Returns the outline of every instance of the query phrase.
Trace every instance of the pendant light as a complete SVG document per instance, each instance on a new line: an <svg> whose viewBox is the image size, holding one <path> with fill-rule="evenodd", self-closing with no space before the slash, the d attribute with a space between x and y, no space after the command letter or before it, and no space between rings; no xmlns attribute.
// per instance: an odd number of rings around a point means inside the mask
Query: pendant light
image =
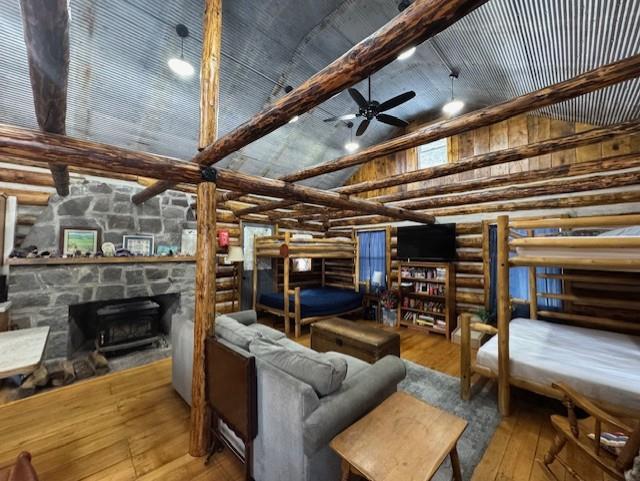
<svg viewBox="0 0 640 481"><path fill-rule="evenodd" d="M180 58L174 57L168 60L168 65L173 72L184 78L190 78L194 73L194 67L188 62L184 60L183 45L184 47L184 39L189 36L188 28L182 24L178 24L176 27L176 32L181 40L181 49Z"/></svg>
<svg viewBox="0 0 640 481"><path fill-rule="evenodd" d="M455 99L454 94L454 80L458 78L458 73L453 72L450 74L451 82L451 100L443 106L443 112L451 116L455 115L461 111L465 105L463 101Z"/></svg>
<svg viewBox="0 0 640 481"><path fill-rule="evenodd" d="M350 139L344 146L345 150L351 153L354 152L360 148L359 144L353 140L353 128L354 124L350 121L347 125L347 126L350 130Z"/></svg>

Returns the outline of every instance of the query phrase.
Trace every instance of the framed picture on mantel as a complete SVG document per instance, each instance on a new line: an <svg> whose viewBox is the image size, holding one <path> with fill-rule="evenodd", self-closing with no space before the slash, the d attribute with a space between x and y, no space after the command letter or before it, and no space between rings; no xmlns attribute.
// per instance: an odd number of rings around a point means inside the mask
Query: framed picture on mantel
<svg viewBox="0 0 640 481"><path fill-rule="evenodd" d="M151 235L123 235L123 248L135 255L146 256L152 256L154 253L154 237Z"/></svg>
<svg viewBox="0 0 640 481"><path fill-rule="evenodd" d="M92 254L96 253L100 244L100 229L92 228L61 227L60 236L60 251L63 256L72 256L79 252L82 256L88 253Z"/></svg>

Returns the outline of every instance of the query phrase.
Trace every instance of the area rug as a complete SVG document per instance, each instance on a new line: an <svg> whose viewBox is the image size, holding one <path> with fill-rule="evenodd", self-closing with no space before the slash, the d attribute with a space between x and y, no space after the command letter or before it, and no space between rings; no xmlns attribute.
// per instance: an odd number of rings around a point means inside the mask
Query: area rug
<svg viewBox="0 0 640 481"><path fill-rule="evenodd" d="M500 416L497 409L497 395L494 383L487 383L482 390L475 393L471 401L465 401L460 398L460 384L459 379L421 366L404 359L407 371L407 377L399 384L399 388L432 405L465 419L469 424L458 444L458 452L461 464L463 479L467 481L471 479L474 469L479 463L500 421ZM438 481L447 481L452 480L451 461L447 458L433 480Z"/></svg>

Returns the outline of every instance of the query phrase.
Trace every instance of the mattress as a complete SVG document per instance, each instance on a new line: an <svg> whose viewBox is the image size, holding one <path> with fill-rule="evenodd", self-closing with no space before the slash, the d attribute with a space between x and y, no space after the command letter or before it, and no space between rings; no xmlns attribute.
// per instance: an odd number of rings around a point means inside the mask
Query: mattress
<svg viewBox="0 0 640 481"><path fill-rule="evenodd" d="M321 287L317 288L301 289L300 294L301 317L305 317L324 316L336 314L356 309L362 306L363 294L350 290L331 287ZM283 310L284 308L284 301L282 293L269 293L260 295L260 304L273 308ZM289 307L292 313L294 309L294 296L291 294Z"/></svg>
<svg viewBox="0 0 640 481"><path fill-rule="evenodd" d="M577 259L604 259L608 260L623 259L640 259L640 248L614 248L572 247L540 247L529 246L525 247L516 247L517 256L534 257L553 257Z"/></svg>
<svg viewBox="0 0 640 481"><path fill-rule="evenodd" d="M512 376L540 385L549 386L554 382L562 382L594 400L625 407L640 411L640 337L578 327L550 323L545 321L516 318L510 322L510 368ZM478 350L477 364L498 374L498 336L494 336Z"/></svg>

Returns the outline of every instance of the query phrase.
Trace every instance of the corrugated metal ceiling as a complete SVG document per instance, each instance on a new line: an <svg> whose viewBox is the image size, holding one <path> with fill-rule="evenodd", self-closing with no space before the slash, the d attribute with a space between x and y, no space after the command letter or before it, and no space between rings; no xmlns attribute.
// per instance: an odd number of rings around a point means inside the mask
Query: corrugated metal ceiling
<svg viewBox="0 0 640 481"><path fill-rule="evenodd" d="M425 42L410 60L392 63L373 77L373 95L380 101L409 89L417 91L417 98L391 112L408 120L437 114L449 96L448 65L461 71L455 94L474 107L492 104L577 75L586 70L640 52L640 2L636 0L493 0L437 37L436 44ZM187 81L178 78L167 68L166 60L180 50L174 27L177 22L187 24L193 36L185 42L185 57L198 68L201 45L202 0L113 0L109 2L72 0L71 55L68 125L69 135L188 159L196 148L198 113L198 75ZM282 86L299 84L397 14L397 0L225 0L224 5L223 53L221 79L220 134L230 131L282 93ZM274 177L341 156L348 131L342 123L325 124L323 118L354 111L354 104L345 92L311 112L225 160L221 164L246 172ZM0 16L0 121L36 128L18 0L4 0ZM606 124L640 117L640 80L635 80L541 111L545 115L593 124ZM374 122L360 143L368 146L398 133L392 128ZM349 174L348 170L306 181L313 186L330 187L341 184Z"/></svg>

